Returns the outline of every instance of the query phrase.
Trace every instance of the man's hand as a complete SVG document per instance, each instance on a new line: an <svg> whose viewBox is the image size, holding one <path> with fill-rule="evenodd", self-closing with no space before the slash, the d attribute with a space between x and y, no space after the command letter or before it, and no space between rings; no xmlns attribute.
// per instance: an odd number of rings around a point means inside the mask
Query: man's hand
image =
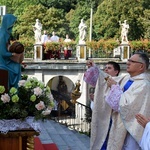
<svg viewBox="0 0 150 150"><path fill-rule="evenodd" d="M107 83L108 87L112 88L110 87L113 85L118 83L110 77L107 79Z"/></svg>
<svg viewBox="0 0 150 150"><path fill-rule="evenodd" d="M21 64L24 59L24 53L16 54L18 53L12 53L12 55L11 60L12 60L16 62Z"/></svg>
<svg viewBox="0 0 150 150"><path fill-rule="evenodd" d="M94 60L88 60L86 64L88 68L89 68L95 65L93 61Z"/></svg>
<svg viewBox="0 0 150 150"><path fill-rule="evenodd" d="M134 117L136 118L138 123L145 128L146 124L150 121L150 118L147 118L141 114L138 114Z"/></svg>

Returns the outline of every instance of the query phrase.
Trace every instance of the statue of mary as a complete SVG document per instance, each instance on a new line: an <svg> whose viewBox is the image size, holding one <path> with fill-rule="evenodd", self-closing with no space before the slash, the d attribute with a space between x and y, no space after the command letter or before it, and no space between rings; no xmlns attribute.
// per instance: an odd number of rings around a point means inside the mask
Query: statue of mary
<svg viewBox="0 0 150 150"><path fill-rule="evenodd" d="M85 24L83 19L82 18L78 28L79 30L79 44L85 44L86 32L87 27L86 24Z"/></svg>
<svg viewBox="0 0 150 150"><path fill-rule="evenodd" d="M37 44L41 43L41 35L42 25L39 20L40 19L36 19L36 22L34 26L33 27L33 28L35 35L34 34L35 40L36 45Z"/></svg>

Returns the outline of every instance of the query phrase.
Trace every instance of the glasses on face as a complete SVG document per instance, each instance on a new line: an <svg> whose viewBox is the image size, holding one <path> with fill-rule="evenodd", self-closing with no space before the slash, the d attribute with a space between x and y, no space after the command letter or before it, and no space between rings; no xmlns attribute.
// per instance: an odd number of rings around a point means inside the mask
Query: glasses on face
<svg viewBox="0 0 150 150"><path fill-rule="evenodd" d="M136 61L129 59L128 58L128 62L134 63L138 63L143 64L142 62Z"/></svg>

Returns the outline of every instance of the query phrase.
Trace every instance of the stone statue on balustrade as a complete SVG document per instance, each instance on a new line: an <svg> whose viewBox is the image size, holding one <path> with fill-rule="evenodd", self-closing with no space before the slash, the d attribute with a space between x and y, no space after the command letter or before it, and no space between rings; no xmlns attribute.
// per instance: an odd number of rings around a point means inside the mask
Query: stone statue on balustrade
<svg viewBox="0 0 150 150"><path fill-rule="evenodd" d="M121 44L128 44L128 36L127 38L128 34L129 24L127 24L127 20L124 20L124 22L122 24L120 20L119 22L119 24L122 28L121 33Z"/></svg>
<svg viewBox="0 0 150 150"><path fill-rule="evenodd" d="M86 31L87 27L86 24L85 24L83 19L81 19L81 21L78 27L79 31L79 44L85 44L86 35Z"/></svg>
<svg viewBox="0 0 150 150"><path fill-rule="evenodd" d="M39 20L40 19L36 19L36 22L34 26L33 25L33 30L35 34L34 36L35 40L35 44L41 44L41 37L42 25Z"/></svg>

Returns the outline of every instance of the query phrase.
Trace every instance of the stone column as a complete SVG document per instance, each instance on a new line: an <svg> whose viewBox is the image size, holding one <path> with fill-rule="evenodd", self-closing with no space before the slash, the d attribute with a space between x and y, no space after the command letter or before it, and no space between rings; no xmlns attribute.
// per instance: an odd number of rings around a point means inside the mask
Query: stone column
<svg viewBox="0 0 150 150"><path fill-rule="evenodd" d="M86 60L86 45L84 44L78 44L77 47L77 57L79 61L81 61L84 60L82 61Z"/></svg>
<svg viewBox="0 0 150 150"><path fill-rule="evenodd" d="M34 60L42 60L43 58L43 48L42 44L35 44L34 47Z"/></svg>
<svg viewBox="0 0 150 150"><path fill-rule="evenodd" d="M130 55L130 46L127 44L122 44L120 45L121 51L121 60L123 61L127 61L129 59Z"/></svg>

